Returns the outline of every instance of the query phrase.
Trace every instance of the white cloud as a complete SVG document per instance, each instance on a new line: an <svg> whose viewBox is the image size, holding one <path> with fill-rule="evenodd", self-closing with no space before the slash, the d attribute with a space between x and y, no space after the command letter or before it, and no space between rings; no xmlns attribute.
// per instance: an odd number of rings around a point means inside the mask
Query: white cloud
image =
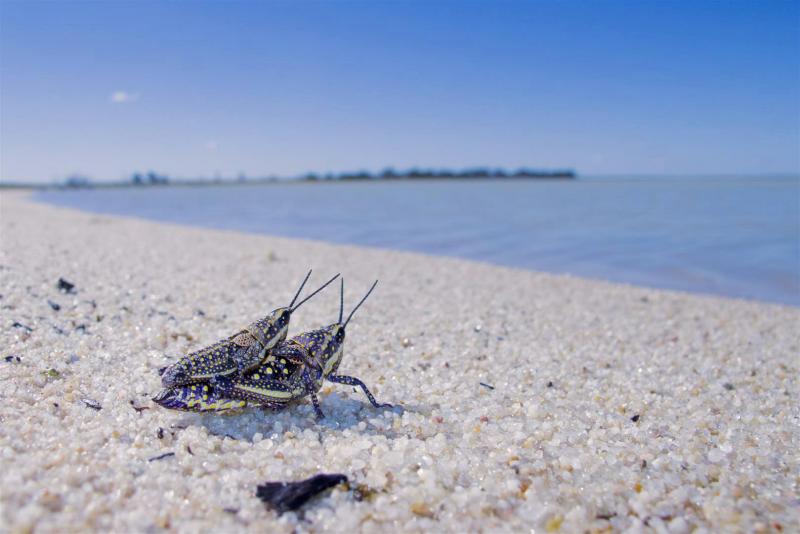
<svg viewBox="0 0 800 534"><path fill-rule="evenodd" d="M126 104L136 102L139 98L139 93L132 93L125 91L114 91L110 96L110 102L117 104Z"/></svg>

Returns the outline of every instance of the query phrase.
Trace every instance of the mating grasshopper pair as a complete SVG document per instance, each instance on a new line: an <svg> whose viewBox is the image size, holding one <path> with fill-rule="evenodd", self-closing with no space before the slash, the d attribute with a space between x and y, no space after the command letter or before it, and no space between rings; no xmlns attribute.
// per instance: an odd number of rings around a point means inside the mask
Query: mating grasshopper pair
<svg viewBox="0 0 800 534"><path fill-rule="evenodd" d="M302 333L290 339L286 339L291 315L295 310L338 278L338 274L295 305L296 301L311 274L309 271L289 306L277 309L265 317L233 335L210 346L183 357L164 371L162 375L163 390L152 399L165 408L188 411L223 411L251 406L260 406L278 410L285 408L292 401L310 395L317 418L324 418L317 396L325 380L337 383L361 387L373 406L380 408L391 408L391 404L379 404L362 381L353 377L336 374L342 359L346 325L377 285L377 280L343 323L344 285L342 278L339 317L337 322L322 328Z"/></svg>

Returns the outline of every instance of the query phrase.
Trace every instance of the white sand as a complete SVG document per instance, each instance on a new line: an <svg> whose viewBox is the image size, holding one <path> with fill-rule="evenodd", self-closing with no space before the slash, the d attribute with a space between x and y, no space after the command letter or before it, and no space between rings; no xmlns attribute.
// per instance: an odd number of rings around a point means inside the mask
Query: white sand
<svg viewBox="0 0 800 534"><path fill-rule="evenodd" d="M641 530L760 531L800 529L800 415L797 403L800 309L652 290L404 253L189 228L81 213L34 204L18 193L2 193L2 255L0 259L1 357L18 356L22 361L0 362L0 531L230 532L351 531L528 531ZM363 378L379 401L401 404L405 411L377 411L350 388L331 384L320 396L327 419L320 425L306 401L278 414L252 410L232 416L187 414L161 409L148 399L160 388L157 369L186 352L219 339L286 302L307 269L315 267L314 283L340 271L345 277L349 308L377 276L382 282L349 327L342 373ZM254 497L256 485L265 481L301 479L319 472L340 472L375 492L361 502L342 486L307 504L303 519L292 512L279 517ZM295 314L290 334L332 322L338 309L336 289L329 289ZM76 284L77 293L68 296L55 289L60 276ZM97 400L103 410L87 408L82 398ZM169 451L176 456L147 462ZM48 298L62 307L54 312Z"/></svg>

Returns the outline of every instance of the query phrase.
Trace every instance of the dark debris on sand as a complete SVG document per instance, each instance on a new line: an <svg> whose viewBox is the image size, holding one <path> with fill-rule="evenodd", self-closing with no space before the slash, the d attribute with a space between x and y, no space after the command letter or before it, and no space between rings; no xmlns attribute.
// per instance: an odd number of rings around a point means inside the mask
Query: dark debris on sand
<svg viewBox="0 0 800 534"><path fill-rule="evenodd" d="M148 458L148 462L151 462L156 461L175 456L175 452L168 452L155 457Z"/></svg>
<svg viewBox="0 0 800 534"><path fill-rule="evenodd" d="M99 402L93 399L87 398L80 399L86 406L90 408L98 411L102 409L102 407Z"/></svg>
<svg viewBox="0 0 800 534"><path fill-rule="evenodd" d="M257 487L256 496L269 507L274 509L280 514L289 511L295 511L304 505L308 500L322 492L337 485L348 481L347 476L340 474L319 474L305 480L294 482L268 482Z"/></svg>
<svg viewBox="0 0 800 534"><path fill-rule="evenodd" d="M151 407L143 406L138 406L136 405L134 400L130 400L129 403L136 412L141 414L142 411L151 409L149 408Z"/></svg>
<svg viewBox="0 0 800 534"><path fill-rule="evenodd" d="M57 285L59 290L65 293L74 293L75 284L68 281L63 278L59 278Z"/></svg>
<svg viewBox="0 0 800 534"><path fill-rule="evenodd" d="M28 333L32 333L34 329L30 327L19 322L15 321L12 325L13 328L16 328L21 329Z"/></svg>

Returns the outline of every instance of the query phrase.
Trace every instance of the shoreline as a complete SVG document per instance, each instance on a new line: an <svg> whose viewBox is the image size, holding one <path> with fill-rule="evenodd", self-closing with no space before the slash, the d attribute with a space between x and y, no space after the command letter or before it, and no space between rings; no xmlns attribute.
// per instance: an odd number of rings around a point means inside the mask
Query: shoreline
<svg viewBox="0 0 800 534"><path fill-rule="evenodd" d="M443 245L429 251L423 241L407 240L366 239L348 228L336 227L336 220L329 220L332 230L325 232L314 231L325 224L311 224L304 230L289 224L272 226L273 233L264 233L261 220L256 217L249 223L247 218L236 223L238 214L229 213L229 218L220 218L219 214L207 213L210 219L204 218L202 209L195 215L170 215L168 211L148 211L142 204L136 209L112 197L107 207L97 200L87 203L78 199L94 198L92 192L70 194L66 191L52 192L33 192L29 199L46 205L80 210L89 213L210 229L224 230L269 237L281 237L319 243L415 253L434 258L451 258L537 273L545 273L636 287L670 291L692 295L783 305L800 308L800 295L795 288L795 277L782 262L774 273L766 270L753 273L750 280L740 277L747 262L734 263L727 270L714 267L712 258L699 257L700 263L683 261L674 262L660 271L649 263L649 270L636 262L652 262L652 250L642 249L630 265L616 265L608 259L614 255L597 254L594 263L589 267L573 258L554 262L552 257L509 253L486 247L494 238L476 234L474 247L449 248ZM142 188L137 191L146 198L159 193ZM510 241L506 249L515 250L514 240ZM677 249L672 251L679 255L685 251ZM438 235L438 240L446 239L447 235ZM391 228L383 227L383 232L391 232ZM158 197L152 197L153 202L158 203ZM167 194L169 188L160 190ZM588 247L593 245L584 239Z"/></svg>
<svg viewBox="0 0 800 534"><path fill-rule="evenodd" d="M800 504L793 492L799 460L790 453L800 441L796 406L800 310L790 306L652 289L423 254L208 229L76 211L30 201L24 193L0 192L3 326L0 377L0 421L2 522L12 530L232 530L353 529L372 530L611 529L664 526L678 533L696 528L748 530L790 528L800 523ZM318 424L307 401L276 414L250 410L232 416L183 414L162 409L148 400L159 388L158 368L186 352L211 343L285 303L308 268L314 268L312 283L341 271L346 281L345 309L378 277L382 282L350 325L341 371L363 379L378 399L404 408L385 412L372 409L360 393L331 383L319 397L328 419ZM321 472L345 474L370 495L359 501L352 491L337 488L306 506L305 523L292 513L277 517L253 496L256 485L269 480L297 480ZM293 317L290 335L331 322L339 306L336 291L325 290ZM62 277L76 285L76 293L60 293L55 284ZM82 399L95 400L103 408L91 410ZM171 451L176 456L147 461Z"/></svg>

